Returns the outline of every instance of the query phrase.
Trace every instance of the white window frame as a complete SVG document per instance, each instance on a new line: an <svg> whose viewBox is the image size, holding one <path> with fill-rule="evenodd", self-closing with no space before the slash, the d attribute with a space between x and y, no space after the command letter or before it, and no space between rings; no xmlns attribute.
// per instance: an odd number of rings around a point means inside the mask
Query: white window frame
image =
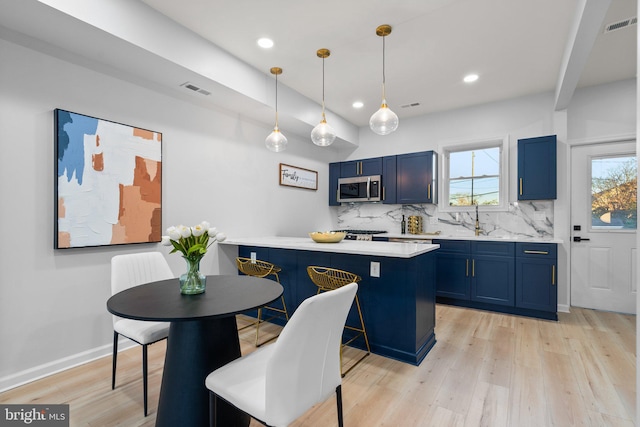
<svg viewBox="0 0 640 427"><path fill-rule="evenodd" d="M499 205L481 205L483 211L508 211L509 205L509 135L501 137L491 137L474 140L451 142L443 142L438 145L438 151L440 155L441 172L439 189L441 197L439 201L438 210L441 212L467 212L475 209L475 206L449 206L449 166L450 154L453 152L476 150L499 146L500 154L499 175L500 179L499 190Z"/></svg>

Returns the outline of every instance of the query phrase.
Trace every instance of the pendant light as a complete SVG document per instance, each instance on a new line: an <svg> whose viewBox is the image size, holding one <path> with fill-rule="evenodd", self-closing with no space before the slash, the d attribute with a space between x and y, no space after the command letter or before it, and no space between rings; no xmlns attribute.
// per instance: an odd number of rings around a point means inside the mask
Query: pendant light
<svg viewBox="0 0 640 427"><path fill-rule="evenodd" d="M267 148L271 151L276 152L284 151L286 148L288 142L286 137L280 131L278 127L278 110L277 95L278 91L277 78L278 75L282 74L282 68L276 67L271 67L270 72L276 76L275 81L276 81L275 102L275 124L274 128L272 132L265 140L265 144Z"/></svg>
<svg viewBox="0 0 640 427"><path fill-rule="evenodd" d="M399 123L398 117L388 106L386 101L385 84L385 37L391 33L392 29L391 25L380 25L376 30L376 34L382 38L383 42L383 68L382 91L382 101L380 109L371 116L369 123L371 130L377 134L382 135L386 135L396 130Z"/></svg>
<svg viewBox="0 0 640 427"><path fill-rule="evenodd" d="M322 59L323 66L322 67L322 119L320 123L314 127L311 133L311 139L314 144L322 147L331 145L334 141L336 137L335 131L331 126L327 124L325 114L325 102L324 91L325 93L324 62L325 58L330 57L330 50L325 48L317 50L317 56Z"/></svg>

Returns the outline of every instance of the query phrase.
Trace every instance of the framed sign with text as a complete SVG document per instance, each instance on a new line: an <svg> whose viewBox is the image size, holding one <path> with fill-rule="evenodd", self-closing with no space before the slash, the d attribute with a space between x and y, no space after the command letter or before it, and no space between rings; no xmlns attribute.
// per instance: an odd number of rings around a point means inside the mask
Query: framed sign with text
<svg viewBox="0 0 640 427"><path fill-rule="evenodd" d="M317 190L317 186L318 172L311 170L280 163L279 168L279 185L296 187L311 190Z"/></svg>

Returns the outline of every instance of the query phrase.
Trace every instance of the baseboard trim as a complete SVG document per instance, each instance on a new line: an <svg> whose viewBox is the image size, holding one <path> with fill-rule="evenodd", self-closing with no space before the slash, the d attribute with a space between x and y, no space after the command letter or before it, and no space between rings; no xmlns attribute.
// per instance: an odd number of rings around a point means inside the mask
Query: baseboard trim
<svg viewBox="0 0 640 427"><path fill-rule="evenodd" d="M570 313L570 306L565 304L558 304L557 307L557 311L560 312L566 313Z"/></svg>
<svg viewBox="0 0 640 427"><path fill-rule="evenodd" d="M4 377L0 378L0 393L4 392L9 390L52 375L93 361L107 356L111 356L112 350L112 344L107 344L102 346L72 355L27 369ZM139 345L127 339L119 340L118 352L126 350L137 345Z"/></svg>

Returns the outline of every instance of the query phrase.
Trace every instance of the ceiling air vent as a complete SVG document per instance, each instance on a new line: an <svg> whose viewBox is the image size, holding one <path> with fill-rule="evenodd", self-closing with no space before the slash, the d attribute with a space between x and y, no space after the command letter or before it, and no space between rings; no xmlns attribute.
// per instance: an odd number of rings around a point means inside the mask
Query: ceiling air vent
<svg viewBox="0 0 640 427"><path fill-rule="evenodd" d="M401 106L401 108L410 108L419 106L421 104L418 102L413 102L415 103L406 104Z"/></svg>
<svg viewBox="0 0 640 427"><path fill-rule="evenodd" d="M629 26L638 24L637 23L637 17L633 17L629 18L612 23L605 26L604 33L608 33L611 32L628 27Z"/></svg>
<svg viewBox="0 0 640 427"><path fill-rule="evenodd" d="M186 82L180 85L180 86L201 94L207 96L211 94L211 92L194 85L189 82Z"/></svg>

